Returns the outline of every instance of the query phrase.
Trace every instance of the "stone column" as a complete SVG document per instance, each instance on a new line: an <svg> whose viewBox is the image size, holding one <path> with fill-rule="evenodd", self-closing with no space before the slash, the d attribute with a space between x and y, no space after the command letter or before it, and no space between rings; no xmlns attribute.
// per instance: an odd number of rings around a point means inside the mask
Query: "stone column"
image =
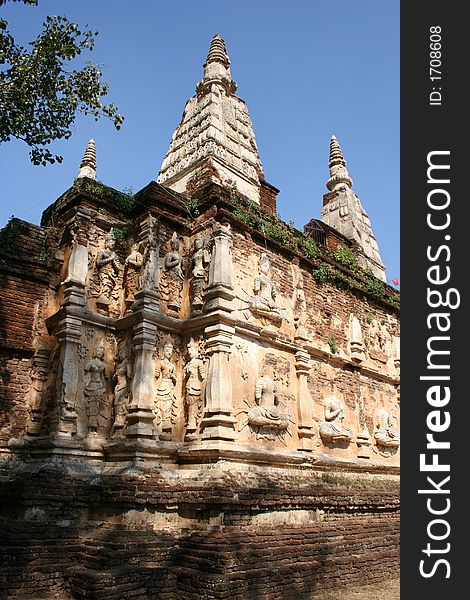
<svg viewBox="0 0 470 600"><path fill-rule="evenodd" d="M295 355L296 362L295 365L298 379L297 388L297 409L299 445L297 450L313 451L313 442L312 438L314 434L313 427L313 402L308 385L308 377L310 369L310 355L304 350L300 350Z"/></svg>
<svg viewBox="0 0 470 600"><path fill-rule="evenodd" d="M394 365L398 375L400 375L400 337L395 337L393 341L393 351L392 349L393 355Z"/></svg>
<svg viewBox="0 0 470 600"><path fill-rule="evenodd" d="M234 299L233 284L233 269L231 252L232 242L232 236L229 224L216 224L212 234L212 257L209 270L208 287L205 294L205 302L204 311L222 310L226 312L233 312L232 300Z"/></svg>
<svg viewBox="0 0 470 600"><path fill-rule="evenodd" d="M131 385L132 398L128 410L126 420L125 435L127 439L136 441L155 440L156 434L153 423L155 416L154 364L153 355L155 349L157 333L157 325L148 318L157 311L158 303L158 296L156 292L146 291L141 291L136 294L133 310L140 311L140 320L133 326L134 336L134 373Z"/></svg>
<svg viewBox="0 0 470 600"><path fill-rule="evenodd" d="M73 437L77 431L77 418L76 407L79 379L81 375L79 371L78 345L81 337L82 320L78 317L65 313L59 324L59 329L56 335L60 344L58 369L55 388L58 416L56 420L55 431L57 437ZM73 304L73 296L68 296L69 304Z"/></svg>
<svg viewBox="0 0 470 600"><path fill-rule="evenodd" d="M236 420L233 416L230 357L235 329L231 325L221 322L205 327L206 353L209 357L208 372L206 382L204 415L201 424L201 440L223 440L234 441L236 436L235 429ZM212 235L212 257L209 270L208 287L205 296L204 312L218 311L225 316L234 310L232 302L234 298L232 278L233 269L231 252L232 242L232 236L229 224L222 224L216 223Z"/></svg>
<svg viewBox="0 0 470 600"><path fill-rule="evenodd" d="M201 439L206 440L223 440L234 441L236 436L235 427L236 420L233 416L231 372L230 367L230 357L235 329L228 325L220 323L205 328L206 352L209 357L208 375L206 381L204 418L201 423Z"/></svg>

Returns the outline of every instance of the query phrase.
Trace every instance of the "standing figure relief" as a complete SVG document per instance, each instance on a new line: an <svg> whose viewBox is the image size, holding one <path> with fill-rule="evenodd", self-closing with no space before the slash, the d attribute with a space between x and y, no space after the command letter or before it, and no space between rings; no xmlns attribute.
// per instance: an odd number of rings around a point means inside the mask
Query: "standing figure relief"
<svg viewBox="0 0 470 600"><path fill-rule="evenodd" d="M155 402L156 408L157 424L161 426L162 431L164 435L171 435L172 428L176 421L176 406L175 387L177 379L176 372L176 367L172 360L174 347L172 343L168 341L163 345L163 354L161 358L157 360L155 368L156 394Z"/></svg>
<svg viewBox="0 0 470 600"><path fill-rule="evenodd" d="M166 301L168 309L177 312L179 311L181 304L181 298L184 275L182 267L183 258L179 251L179 240L175 231L170 241L170 251L165 255L163 263L163 276L161 286L162 296Z"/></svg>
<svg viewBox="0 0 470 600"><path fill-rule="evenodd" d="M98 435L99 431L106 426L105 398L106 390L106 378L104 358L104 348L99 346L93 351L93 356L85 365L84 369L85 373L84 386L84 391L86 411L88 419L88 433L91 435Z"/></svg>

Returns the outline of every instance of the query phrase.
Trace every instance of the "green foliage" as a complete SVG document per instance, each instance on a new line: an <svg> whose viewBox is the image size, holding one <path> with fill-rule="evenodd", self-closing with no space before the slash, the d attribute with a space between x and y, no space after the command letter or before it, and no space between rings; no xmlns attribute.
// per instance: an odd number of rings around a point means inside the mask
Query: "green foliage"
<svg viewBox="0 0 470 600"><path fill-rule="evenodd" d="M30 158L34 165L62 162L62 157L51 153L48 147L54 140L69 139L72 134L74 121L78 113L90 115L96 120L102 117L109 118L118 130L124 119L113 104L103 104L101 99L108 94L108 84L101 80L102 74L96 65L88 63L81 69L72 69L69 64L82 53L93 49L97 32L80 30L77 25L60 16L48 16L43 26L43 30L31 44L29 50L17 44L8 29L8 23L0 18L0 63L2 67L0 74L0 142L7 142L14 138L25 142L30 148Z"/></svg>
<svg viewBox="0 0 470 600"><path fill-rule="evenodd" d="M186 208L188 212L190 218L192 219L196 218L199 214L199 203L197 198L193 197L193 198L188 199L186 203Z"/></svg>
<svg viewBox="0 0 470 600"><path fill-rule="evenodd" d="M336 339L333 337L332 337L328 340L328 344L332 353L332 354L336 354L338 352L336 343Z"/></svg>
<svg viewBox="0 0 470 600"><path fill-rule="evenodd" d="M331 266L323 262L317 269L314 269L312 275L316 282L321 285L328 282L332 282L334 279L334 272Z"/></svg>
<svg viewBox="0 0 470 600"><path fill-rule="evenodd" d="M38 4L38 0L11 0L14 2L22 2L22 3L36 6ZM0 6L4 5L9 0L0 0Z"/></svg>
<svg viewBox="0 0 470 600"><path fill-rule="evenodd" d="M344 266L353 271L357 268L357 255L349 248L339 245L332 253L333 258L339 263Z"/></svg>
<svg viewBox="0 0 470 600"><path fill-rule="evenodd" d="M312 260L316 259L318 255L318 247L314 241L310 238L306 236L301 238L299 244L299 248L306 257Z"/></svg>
<svg viewBox="0 0 470 600"><path fill-rule="evenodd" d="M366 272L359 267L357 256L351 249L343 246L338 246L334 252L325 247L319 248L312 238L296 230L292 223L284 223L278 215L271 215L260 209L259 205L251 201L242 200L237 198L234 202L233 216L251 229L262 233L265 237L276 241L294 252L303 254L307 258L321 264L312 271L313 279L320 285L328 282L333 284L342 291L361 290L377 298L383 299L394 306L399 307L399 294L391 295L388 290L386 296L384 284L369 272ZM327 261L329 256L341 265L347 268L352 274L335 267Z"/></svg>
<svg viewBox="0 0 470 600"><path fill-rule="evenodd" d="M129 214L134 206L135 202L133 196L125 192L122 193L118 192L114 195L113 199L118 212L125 214Z"/></svg>
<svg viewBox="0 0 470 600"><path fill-rule="evenodd" d="M19 226L18 221L14 220L13 215L9 220L7 224L0 232L0 254L15 255L18 253L18 242Z"/></svg>
<svg viewBox="0 0 470 600"><path fill-rule="evenodd" d="M117 248L121 248L124 247L129 234L129 230L127 226L125 226L121 228L114 228L113 231L114 240L115 240Z"/></svg>
<svg viewBox="0 0 470 600"><path fill-rule="evenodd" d="M134 197L126 193L120 192L107 186L101 182L83 178L75 179L74 186L75 189L101 200L109 202L113 204L118 212L126 216L129 215L135 205L135 201ZM98 212L102 214L107 214L107 211L105 207L99 207Z"/></svg>
<svg viewBox="0 0 470 600"><path fill-rule="evenodd" d="M375 276L371 275L367 281L365 291L374 297L379 298L383 298L385 293L385 289L383 283L378 279Z"/></svg>

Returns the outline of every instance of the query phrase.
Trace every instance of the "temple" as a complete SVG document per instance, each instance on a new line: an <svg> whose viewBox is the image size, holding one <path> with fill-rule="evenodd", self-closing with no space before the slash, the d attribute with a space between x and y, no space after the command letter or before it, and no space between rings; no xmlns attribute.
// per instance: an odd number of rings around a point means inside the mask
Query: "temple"
<svg viewBox="0 0 470 600"><path fill-rule="evenodd" d="M317 201L321 219L313 218L301 232L277 216L277 189L265 180L247 105L237 95L224 40L215 34L194 96L188 100L157 177L132 197L96 180L104 151L90 139L73 185L44 211L40 226L13 218L0 233L0 276L3 290L0 307L0 486L2 558L0 593L5 599L69 598L255 599L314 598L368 582L372 586L399 574L400 363L399 294L386 283L385 271L368 217L354 191L337 138L331 137L327 194Z"/></svg>

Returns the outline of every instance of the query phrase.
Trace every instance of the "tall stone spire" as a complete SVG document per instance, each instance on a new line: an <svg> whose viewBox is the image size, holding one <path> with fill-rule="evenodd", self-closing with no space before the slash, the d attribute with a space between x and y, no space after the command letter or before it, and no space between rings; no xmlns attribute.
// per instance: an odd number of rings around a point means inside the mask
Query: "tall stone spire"
<svg viewBox="0 0 470 600"><path fill-rule="evenodd" d="M330 146L329 165L330 177L325 184L330 192L323 197L323 206L321 212L321 220L334 228L355 243L356 248L359 254L359 263L363 268L368 269L381 280L386 281L385 268L381 259L376 239L372 231L370 220L359 199L352 189L353 182L349 175L346 164L347 164L336 136L332 135Z"/></svg>
<svg viewBox="0 0 470 600"><path fill-rule="evenodd" d="M203 78L196 86L196 95L187 101L181 121L173 135L170 147L162 163L157 181L162 184L178 192L191 194L199 182L213 181L228 188L236 189L238 193L255 202L259 203L266 193L274 194L274 207L277 190L265 181L252 124L245 102L234 94L237 87L231 76L230 61L223 39L217 33L212 40L204 67Z"/></svg>
<svg viewBox="0 0 470 600"><path fill-rule="evenodd" d="M92 179L96 179L96 149L94 140L90 139L87 146L81 162L77 178L87 177Z"/></svg>

